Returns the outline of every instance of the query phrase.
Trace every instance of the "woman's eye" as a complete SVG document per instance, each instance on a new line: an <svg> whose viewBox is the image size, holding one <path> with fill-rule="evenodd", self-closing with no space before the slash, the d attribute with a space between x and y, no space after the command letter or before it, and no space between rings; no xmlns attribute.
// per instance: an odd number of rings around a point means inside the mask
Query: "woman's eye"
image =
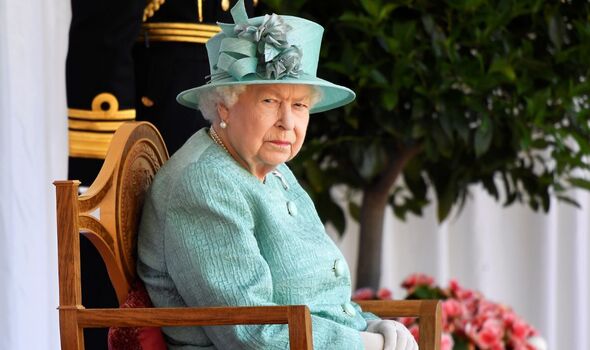
<svg viewBox="0 0 590 350"><path fill-rule="evenodd" d="M295 108L302 109L307 109L308 107L309 106L303 103L296 103L294 104Z"/></svg>

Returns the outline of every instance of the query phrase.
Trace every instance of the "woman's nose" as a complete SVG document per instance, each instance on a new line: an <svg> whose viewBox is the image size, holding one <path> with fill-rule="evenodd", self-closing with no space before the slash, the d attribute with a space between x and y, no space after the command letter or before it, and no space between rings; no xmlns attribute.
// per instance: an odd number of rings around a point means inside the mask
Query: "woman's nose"
<svg viewBox="0 0 590 350"><path fill-rule="evenodd" d="M292 130L294 127L294 117L293 112L291 106L287 104L283 104L280 109L279 114L280 112L279 119L279 124L278 126L286 130Z"/></svg>

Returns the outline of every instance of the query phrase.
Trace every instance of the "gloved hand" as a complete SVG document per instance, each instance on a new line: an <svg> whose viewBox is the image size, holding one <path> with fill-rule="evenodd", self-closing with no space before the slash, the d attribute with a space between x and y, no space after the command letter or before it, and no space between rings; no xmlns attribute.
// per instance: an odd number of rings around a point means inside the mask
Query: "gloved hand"
<svg viewBox="0 0 590 350"><path fill-rule="evenodd" d="M384 339L382 335L378 333L369 332L365 331L361 331L360 334L363 345L365 350L383 350L384 343Z"/></svg>
<svg viewBox="0 0 590 350"><path fill-rule="evenodd" d="M390 320L367 320L367 327L366 331L381 334L384 339L384 345L383 350L418 350L418 345L411 333L404 325L396 321Z"/></svg>

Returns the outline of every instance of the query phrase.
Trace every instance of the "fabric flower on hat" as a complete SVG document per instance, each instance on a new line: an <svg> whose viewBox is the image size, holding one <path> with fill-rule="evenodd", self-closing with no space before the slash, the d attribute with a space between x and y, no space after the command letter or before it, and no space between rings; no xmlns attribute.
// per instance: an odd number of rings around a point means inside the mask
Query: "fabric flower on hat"
<svg viewBox="0 0 590 350"><path fill-rule="evenodd" d="M249 74L256 73L260 78L269 80L274 79L281 79L287 76L298 78L301 71L302 50L298 47L289 43L288 38L288 32L293 28L280 16L275 14L265 15L259 25L255 25L248 22L243 6L231 9L236 25L220 24L227 37L221 42L220 53L215 69L220 70L211 76L212 80L231 76L238 80Z"/></svg>
<svg viewBox="0 0 590 350"><path fill-rule="evenodd" d="M300 59L302 55L301 50L295 46L291 46L291 47L281 52L279 56L274 59L266 64L265 71L265 79L280 79L286 76L298 77L300 72Z"/></svg>
<svg viewBox="0 0 590 350"><path fill-rule="evenodd" d="M245 24L237 24L234 29L235 32L238 38L245 39L257 43L257 52L264 55L264 62L268 62L272 60L280 54L282 50L286 49L290 46L287 40L287 32L292 29L289 25L285 23L282 17L273 13L272 15L265 15L262 25L256 26Z"/></svg>

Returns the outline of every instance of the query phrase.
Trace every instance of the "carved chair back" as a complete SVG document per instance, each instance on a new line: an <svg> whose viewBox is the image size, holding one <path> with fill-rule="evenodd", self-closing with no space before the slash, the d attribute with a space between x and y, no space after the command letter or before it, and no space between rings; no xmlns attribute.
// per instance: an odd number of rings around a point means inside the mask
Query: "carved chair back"
<svg viewBox="0 0 590 350"><path fill-rule="evenodd" d="M78 197L74 195L66 202L72 212L78 212L77 217L70 218L73 229L89 238L102 256L120 304L124 301L136 277L136 245L137 231L145 194L156 173L169 157L164 141L155 127L147 122L124 123L114 135L107 156L99 174L88 190ZM55 181L59 196L60 190L77 191L78 181ZM60 252L75 248L65 246L63 241L58 243ZM71 281L63 281L60 272L60 291L64 284L71 284ZM81 300L75 300L75 304L81 305ZM58 228L65 227L58 222ZM60 264L68 262L60 259ZM78 280L76 289L80 288ZM79 259L76 266L79 270ZM58 208L58 221L60 212Z"/></svg>

